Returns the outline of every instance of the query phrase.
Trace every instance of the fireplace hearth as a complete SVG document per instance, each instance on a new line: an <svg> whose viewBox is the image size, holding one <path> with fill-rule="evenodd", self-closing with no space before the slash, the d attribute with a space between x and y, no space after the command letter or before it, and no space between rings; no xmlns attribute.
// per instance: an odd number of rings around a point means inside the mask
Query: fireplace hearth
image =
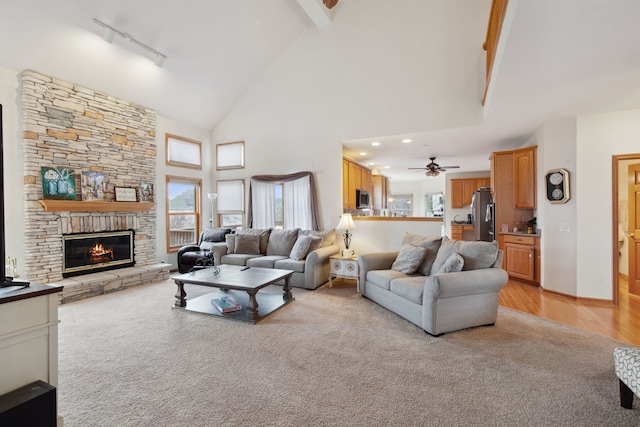
<svg viewBox="0 0 640 427"><path fill-rule="evenodd" d="M67 277L134 266L134 230L129 230L119 231L67 234L63 236L63 277Z"/></svg>

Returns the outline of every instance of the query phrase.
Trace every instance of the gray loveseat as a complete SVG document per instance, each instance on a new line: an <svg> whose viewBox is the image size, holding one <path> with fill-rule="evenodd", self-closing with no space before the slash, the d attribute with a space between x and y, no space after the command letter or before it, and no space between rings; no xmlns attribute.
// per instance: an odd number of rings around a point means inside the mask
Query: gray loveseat
<svg viewBox="0 0 640 427"><path fill-rule="evenodd" d="M360 270L360 285L362 295L399 315L435 336L445 333L471 327L495 324L497 317L499 292L508 280L508 274L501 268L503 253L497 247L497 242L472 242L451 240L446 237L432 238L405 233L401 252L362 253L358 258Z"/></svg>
<svg viewBox="0 0 640 427"><path fill-rule="evenodd" d="M336 244L336 230L324 231L319 231L295 229L284 230L280 229L259 229L247 228L225 236L225 242L217 242L210 245L216 265L225 264L294 270L291 280L292 286L308 289L316 289L327 281L329 276L329 256L339 253L339 248Z"/></svg>

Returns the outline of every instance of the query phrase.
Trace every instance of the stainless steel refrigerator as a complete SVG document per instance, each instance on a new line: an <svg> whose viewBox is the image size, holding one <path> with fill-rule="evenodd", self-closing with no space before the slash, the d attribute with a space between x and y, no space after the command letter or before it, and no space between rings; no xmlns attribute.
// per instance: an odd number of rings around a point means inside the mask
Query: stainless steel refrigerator
<svg viewBox="0 0 640 427"><path fill-rule="evenodd" d="M473 193L471 209L471 219L474 226L474 236L476 241L494 241L494 208L492 196L489 188L481 188Z"/></svg>

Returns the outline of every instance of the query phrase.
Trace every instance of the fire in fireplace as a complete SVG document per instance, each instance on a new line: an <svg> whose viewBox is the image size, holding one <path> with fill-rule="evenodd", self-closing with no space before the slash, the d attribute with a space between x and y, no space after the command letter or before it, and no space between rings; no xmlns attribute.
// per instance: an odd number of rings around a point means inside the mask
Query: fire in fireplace
<svg viewBox="0 0 640 427"><path fill-rule="evenodd" d="M63 235L63 277L68 277L83 274L133 266L135 264L134 257L134 230L125 230L124 231L70 234Z"/></svg>

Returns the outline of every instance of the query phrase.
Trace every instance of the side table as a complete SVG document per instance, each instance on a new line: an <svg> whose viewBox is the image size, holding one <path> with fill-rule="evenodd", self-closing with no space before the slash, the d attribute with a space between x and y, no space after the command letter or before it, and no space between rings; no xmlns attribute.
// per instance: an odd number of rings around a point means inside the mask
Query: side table
<svg viewBox="0 0 640 427"><path fill-rule="evenodd" d="M332 287L332 278L348 278L356 280L357 288L357 292L360 292L359 285L359 267L357 259L357 256L344 257L341 255L330 256L330 262L329 287Z"/></svg>

